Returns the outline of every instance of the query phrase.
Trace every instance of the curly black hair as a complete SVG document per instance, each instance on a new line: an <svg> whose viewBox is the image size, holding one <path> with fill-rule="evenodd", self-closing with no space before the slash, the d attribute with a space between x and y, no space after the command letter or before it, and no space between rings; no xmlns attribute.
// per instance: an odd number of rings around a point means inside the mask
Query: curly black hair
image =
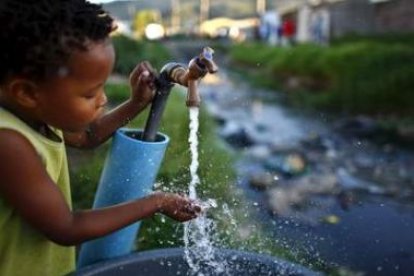
<svg viewBox="0 0 414 276"><path fill-rule="evenodd" d="M21 75L37 80L43 80L56 74L61 66L66 64L71 54L76 50L86 50L88 41L98 42L105 40L112 30L113 19L98 5L90 3L85 0L0 0L0 83L10 76Z"/></svg>

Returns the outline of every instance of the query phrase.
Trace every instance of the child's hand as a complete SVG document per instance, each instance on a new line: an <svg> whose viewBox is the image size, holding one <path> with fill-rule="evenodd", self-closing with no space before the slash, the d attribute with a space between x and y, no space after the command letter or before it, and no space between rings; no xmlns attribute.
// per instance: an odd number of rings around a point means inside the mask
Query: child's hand
<svg viewBox="0 0 414 276"><path fill-rule="evenodd" d="M201 211L201 207L194 202L187 198L176 194L168 193L158 192L154 195L158 197L159 207L159 212L171 218L181 222L187 221L196 218Z"/></svg>
<svg viewBox="0 0 414 276"><path fill-rule="evenodd" d="M155 72L151 65L145 61L138 64L131 73L129 77L130 84L132 91L131 99L136 103L145 106L149 104L152 100L154 96L155 92L154 93L155 87L154 81L155 79Z"/></svg>

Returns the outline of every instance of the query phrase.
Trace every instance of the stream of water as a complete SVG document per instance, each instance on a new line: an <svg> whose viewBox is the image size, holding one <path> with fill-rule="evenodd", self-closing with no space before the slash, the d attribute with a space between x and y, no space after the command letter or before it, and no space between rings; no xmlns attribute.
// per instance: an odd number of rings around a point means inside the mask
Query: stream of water
<svg viewBox="0 0 414 276"><path fill-rule="evenodd" d="M199 117L199 108L193 107L189 109L190 124L189 125L190 131L188 140L190 145L191 158L190 171L191 180L189 184L189 199L201 202L201 207L205 209L198 218L184 224L184 230L185 257L192 274L201 276L206 275L211 275L211 273L218 274L224 272L226 266L225 262L216 260L215 248L211 237L215 227L214 221L206 216L206 210L210 207L215 207L215 203L213 199L206 202L202 202L198 199L197 192L197 185L201 182L197 172L199 164L198 157L198 139Z"/></svg>

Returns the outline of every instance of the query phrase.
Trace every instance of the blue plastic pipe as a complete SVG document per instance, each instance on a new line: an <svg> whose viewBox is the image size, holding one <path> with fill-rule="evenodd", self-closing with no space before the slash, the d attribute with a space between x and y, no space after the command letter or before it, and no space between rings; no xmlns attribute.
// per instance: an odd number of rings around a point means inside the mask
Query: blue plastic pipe
<svg viewBox="0 0 414 276"><path fill-rule="evenodd" d="M155 180L169 142L169 137L158 132L154 142L147 142L140 140L143 131L123 128L117 131L114 136L111 149L108 154L95 198L93 208L101 208L132 200L146 196L152 191L153 184ZM78 268L83 267L101 261L128 254L132 251L135 239L140 225L140 221L104 237L84 243L81 247L78 260Z"/></svg>

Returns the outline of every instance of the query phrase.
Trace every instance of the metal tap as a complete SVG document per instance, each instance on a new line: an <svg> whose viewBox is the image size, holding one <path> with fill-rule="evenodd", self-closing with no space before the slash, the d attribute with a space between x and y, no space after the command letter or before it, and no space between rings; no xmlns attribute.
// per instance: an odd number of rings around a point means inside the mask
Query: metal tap
<svg viewBox="0 0 414 276"><path fill-rule="evenodd" d="M161 75L164 71L166 73L167 77L171 82L179 84L189 88L188 89L186 104L188 107L200 106L200 96L197 87L198 82L208 73L215 73L219 70L213 59L214 50L209 47L205 47L200 55L190 60L188 67L184 65L177 63L169 63L161 69Z"/></svg>
<svg viewBox="0 0 414 276"><path fill-rule="evenodd" d="M161 117L171 90L175 83L188 87L188 90L186 104L189 107L200 107L200 96L197 87L198 82L208 73L214 73L218 71L218 67L213 60L213 48L205 47L200 55L190 60L188 66L175 62L171 62L162 67L160 74L155 80L156 92L152 104L149 116L147 120L142 139L145 141L155 141L157 132Z"/></svg>

